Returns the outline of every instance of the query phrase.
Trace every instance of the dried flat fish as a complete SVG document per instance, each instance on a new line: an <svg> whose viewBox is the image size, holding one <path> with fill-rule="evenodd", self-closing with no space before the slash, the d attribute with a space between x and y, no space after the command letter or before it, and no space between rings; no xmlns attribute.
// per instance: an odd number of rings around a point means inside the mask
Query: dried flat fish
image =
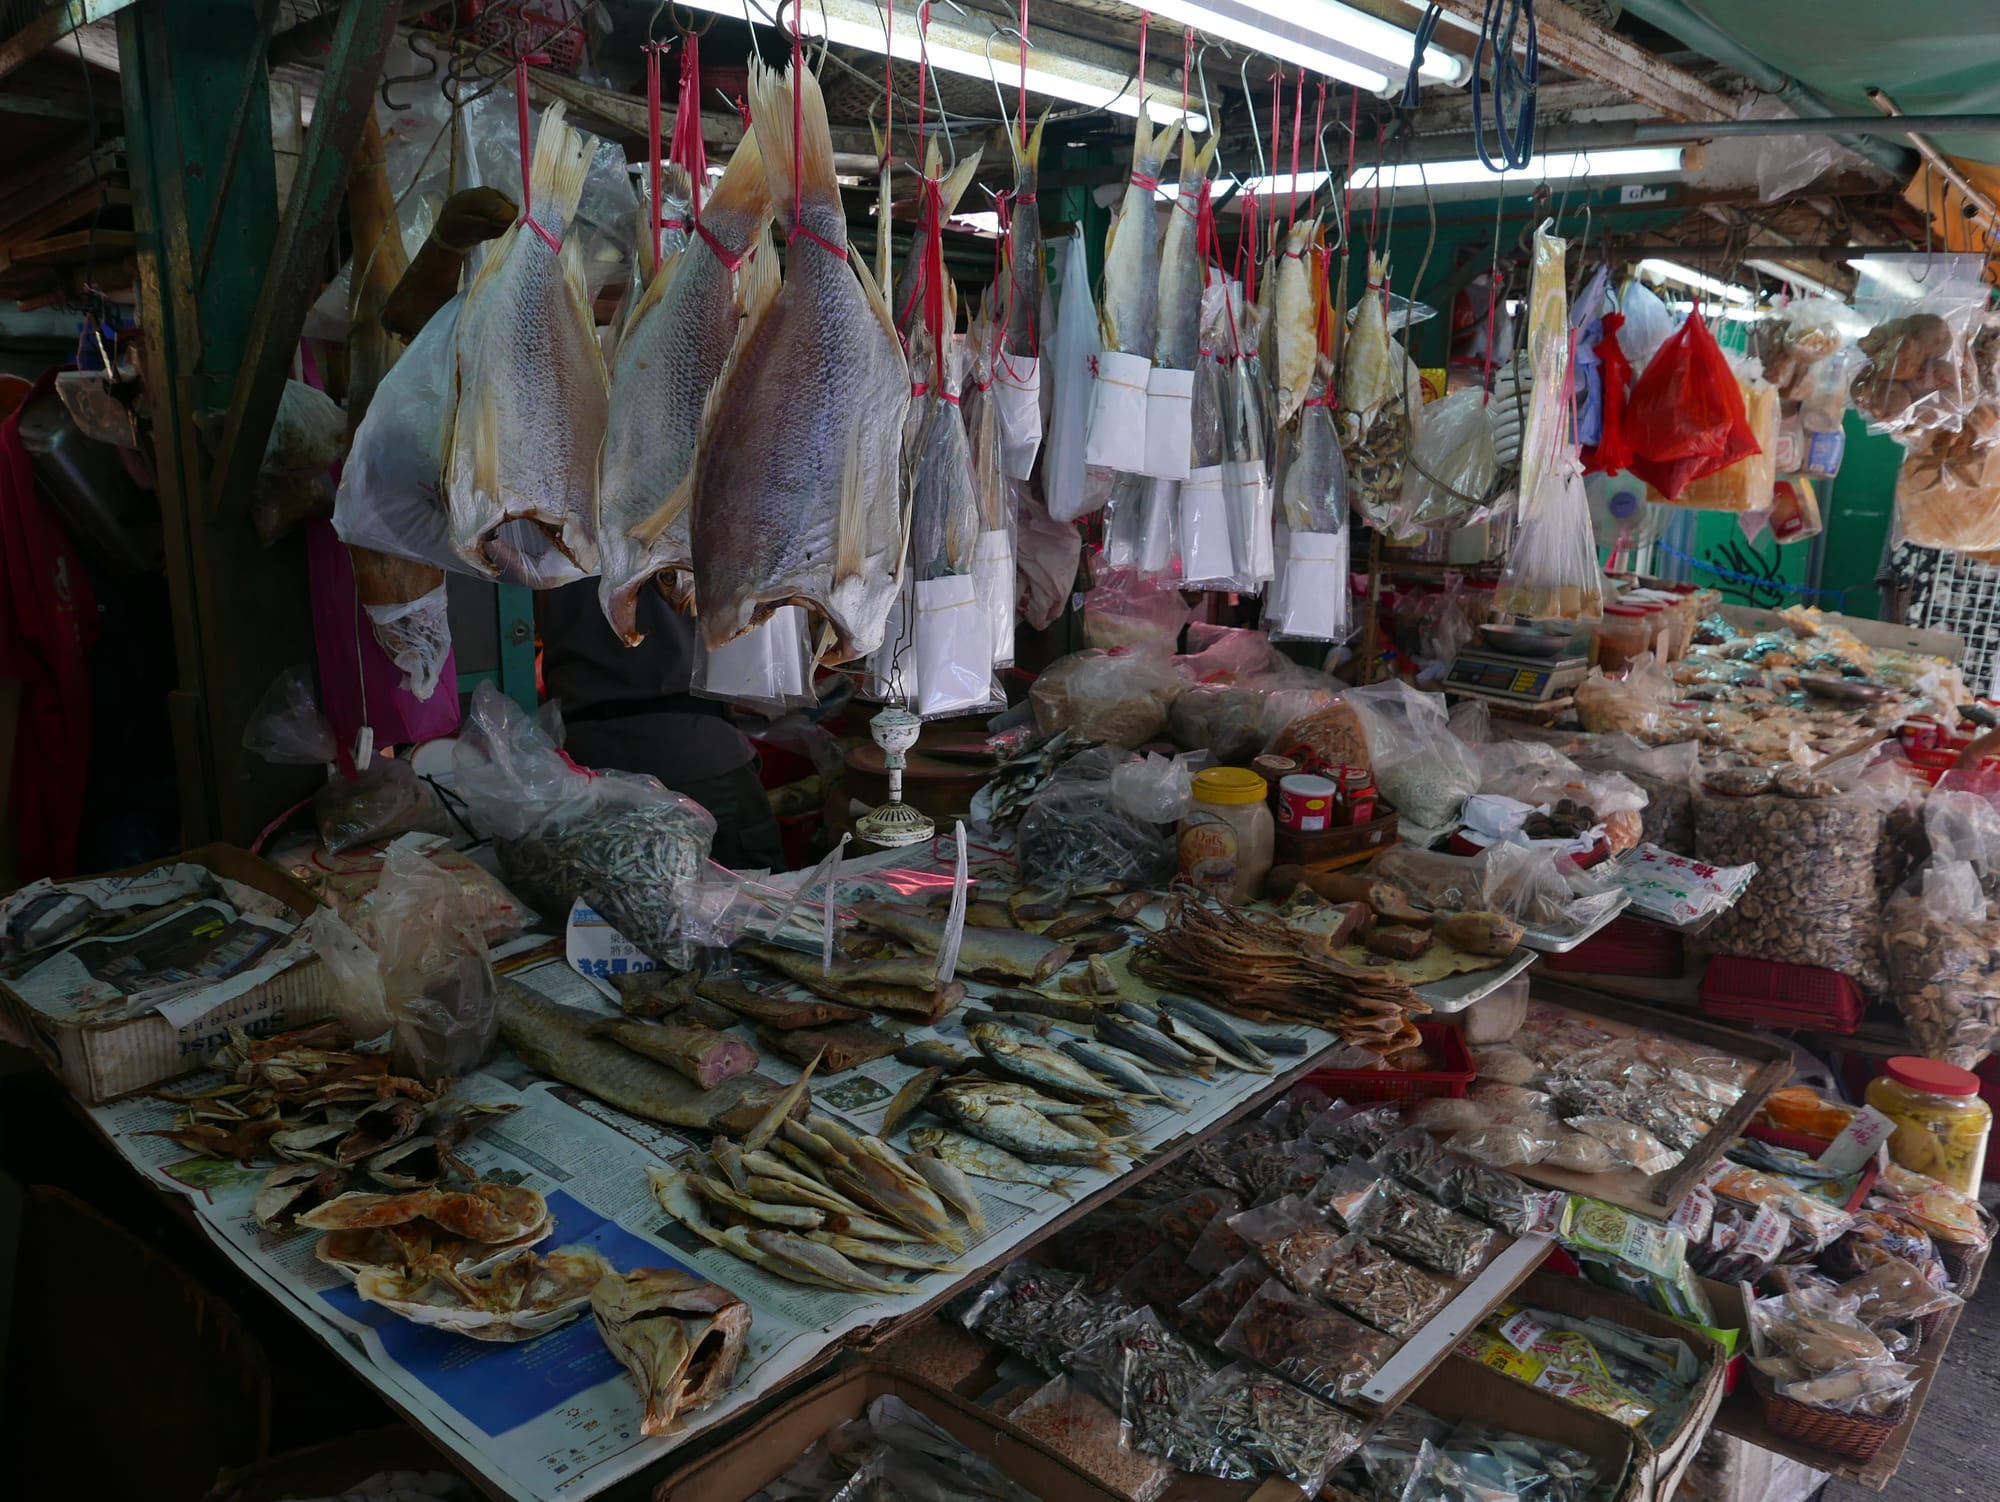
<svg viewBox="0 0 2000 1502"><path fill-rule="evenodd" d="M756 1051L737 1037L705 1027L620 1019L601 1023L595 1032L655 1061L662 1062L706 1091L754 1069L759 1061Z"/></svg>
<svg viewBox="0 0 2000 1502"><path fill-rule="evenodd" d="M993 974L1038 984L1060 970L1070 957L1069 947L1018 929L980 929L968 924L964 929L958 955L958 967L968 973ZM864 923L889 933L927 954L938 954L944 938L945 923L920 910L901 905L873 901L856 904L855 913Z"/></svg>
<svg viewBox="0 0 2000 1502"><path fill-rule="evenodd" d="M803 1001L777 996L725 981L707 980L700 983L703 998L719 1004L733 1014L768 1028L786 1030L862 1020L870 1015L868 1010L820 998Z"/></svg>
<svg viewBox="0 0 2000 1502"><path fill-rule="evenodd" d="M363 1300L383 1305L409 1320L485 1341L508 1342L528 1339L575 1319L589 1303L593 1287L612 1270L601 1254L584 1247L570 1247L543 1255L523 1250L483 1274L461 1274L445 1257L433 1256L409 1270L367 1269L356 1275L356 1292Z"/></svg>
<svg viewBox="0 0 2000 1502"><path fill-rule="evenodd" d="M502 1258L546 1240L555 1230L552 1219L504 1243L483 1243L451 1235L425 1219L389 1226L332 1231L320 1236L313 1249L317 1260L337 1268L351 1278L368 1269L410 1269L432 1256L442 1257L461 1273L483 1272Z"/></svg>
<svg viewBox="0 0 2000 1502"><path fill-rule="evenodd" d="M760 1031L760 1038L769 1049L804 1067L824 1052L821 1070L828 1074L836 1074L894 1053L901 1045L901 1038L870 1023L848 1023L831 1027L777 1031Z"/></svg>
<svg viewBox="0 0 2000 1502"><path fill-rule="evenodd" d="M817 994L840 1002L892 1013L926 1023L935 1023L964 999L964 987L955 981L941 987L932 986L935 963L898 964L886 970L884 961L836 959L831 975L822 973L822 959L769 945L745 944L738 950ZM884 973L906 975L917 982L886 981L880 978ZM873 970L873 978L859 973L857 966Z"/></svg>
<svg viewBox="0 0 2000 1502"><path fill-rule="evenodd" d="M601 1277L591 1291L590 1302L600 1336L626 1367L646 1406L641 1432L652 1437L676 1432L680 1414L707 1406L731 1387L753 1321L750 1307L728 1290L678 1268L652 1268Z"/></svg>

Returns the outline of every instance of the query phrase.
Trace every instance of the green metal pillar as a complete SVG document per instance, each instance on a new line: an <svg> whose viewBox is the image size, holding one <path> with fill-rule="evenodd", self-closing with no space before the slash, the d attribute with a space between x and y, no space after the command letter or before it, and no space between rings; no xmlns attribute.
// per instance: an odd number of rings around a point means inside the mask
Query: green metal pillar
<svg viewBox="0 0 2000 1502"><path fill-rule="evenodd" d="M246 843L263 823L311 784L306 768L271 768L241 749L242 728L262 691L284 668L313 659L303 538L297 532L265 550L237 507L231 515L208 499L209 462L195 428L196 415L226 409L278 228L278 211L257 0L144 0L119 15L121 71L138 249L140 314L175 627L178 680L170 694L181 795L183 839L190 844L221 838ZM240 98L246 112L233 169L226 169L233 111ZM204 257L201 237L211 224L216 242ZM206 259L207 280L197 287L194 268Z"/></svg>

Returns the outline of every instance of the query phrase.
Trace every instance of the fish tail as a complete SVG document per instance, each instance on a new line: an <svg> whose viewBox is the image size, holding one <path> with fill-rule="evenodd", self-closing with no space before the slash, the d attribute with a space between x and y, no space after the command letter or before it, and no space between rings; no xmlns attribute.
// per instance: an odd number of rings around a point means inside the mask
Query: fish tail
<svg viewBox="0 0 2000 1502"><path fill-rule="evenodd" d="M775 212L789 224L794 204L814 206L819 220L837 219L843 227L830 133L819 83L809 69L788 69L783 76L760 62L753 65L749 87L752 116L762 140L761 150ZM794 139L794 89L797 93L798 138ZM838 239L826 234L835 244L844 244L844 228Z"/></svg>
<svg viewBox="0 0 2000 1502"><path fill-rule="evenodd" d="M983 152L975 152L970 156L958 161L949 175L940 186L945 215L953 213L976 174Z"/></svg>
<svg viewBox="0 0 2000 1502"><path fill-rule="evenodd" d="M732 155L723 174L703 207L703 218L740 215L754 223L771 212L771 184L761 152L757 130L747 130ZM785 106L787 122L789 118L789 103Z"/></svg>
<svg viewBox="0 0 2000 1502"><path fill-rule="evenodd" d="M1053 106L1046 107L1032 130L1024 150L1010 134L1010 140L1013 150L1017 194L1035 192L1037 184L1039 160L1046 123Z"/></svg>
<svg viewBox="0 0 2000 1502"><path fill-rule="evenodd" d="M1219 135L1211 130L1209 141L1195 156L1195 170L1197 182L1206 177L1216 156L1220 140ZM1191 134L1186 139L1191 145L1193 138Z"/></svg>
<svg viewBox="0 0 2000 1502"><path fill-rule="evenodd" d="M596 138L567 126L564 103L557 101L544 112L534 144L530 176L532 209L537 221L559 237L575 217L596 146Z"/></svg>

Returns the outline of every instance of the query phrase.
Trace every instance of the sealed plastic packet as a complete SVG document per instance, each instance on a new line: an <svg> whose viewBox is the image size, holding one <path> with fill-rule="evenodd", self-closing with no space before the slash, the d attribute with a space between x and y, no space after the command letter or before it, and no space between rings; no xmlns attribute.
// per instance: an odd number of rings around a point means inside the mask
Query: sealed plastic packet
<svg viewBox="0 0 2000 1502"><path fill-rule="evenodd" d="M1175 1317L1178 1324L1192 1337L1212 1343L1219 1339L1250 1299L1269 1277L1269 1270L1260 1258L1254 1255L1241 1258L1207 1280L1201 1287L1178 1304Z"/></svg>
<svg viewBox="0 0 2000 1502"><path fill-rule="evenodd" d="M787 604L776 609L768 619L718 648L700 648L690 687L695 695L753 708L775 719L790 709L817 707L806 616L802 607Z"/></svg>
<svg viewBox="0 0 2000 1502"><path fill-rule="evenodd" d="M1182 1427L1193 1394L1208 1382L1215 1366L1200 1350L1169 1329L1152 1308L1141 1308L1109 1327L1103 1328L1073 1352L1068 1363L1071 1375L1089 1383L1109 1402L1116 1398L1125 1442L1132 1448L1188 1466L1190 1442L1199 1444L1199 1434L1192 1441Z"/></svg>
<svg viewBox="0 0 2000 1502"><path fill-rule="evenodd" d="M1214 1424L1217 1446L1244 1456L1257 1472L1281 1476L1297 1485L1305 1498L1317 1497L1330 1474L1359 1448L1365 1421L1253 1365L1239 1362L1224 1368L1195 1398L1196 1407Z"/></svg>
<svg viewBox="0 0 2000 1502"><path fill-rule="evenodd" d="M1378 1370L1396 1353L1398 1342L1327 1305L1301 1296L1274 1278L1263 1285L1240 1312L1216 1344L1221 1351L1256 1364L1299 1385L1308 1392L1332 1402L1358 1397Z"/></svg>
<svg viewBox="0 0 2000 1502"><path fill-rule="evenodd" d="M1270 1269L1296 1290L1310 1292L1310 1267L1338 1241L1340 1235L1310 1201L1294 1194L1228 1217L1230 1228L1259 1256Z"/></svg>
<svg viewBox="0 0 2000 1502"><path fill-rule="evenodd" d="M1377 1246L1453 1277L1469 1277L1482 1266L1495 1245L1496 1233L1488 1227L1441 1206L1386 1176L1369 1179L1365 1172L1351 1175L1347 1187L1332 1200L1332 1208L1346 1227Z"/></svg>
<svg viewBox="0 0 2000 1502"><path fill-rule="evenodd" d="M1413 1334L1452 1299L1455 1289L1435 1274L1402 1261L1371 1245L1365 1238L1351 1232L1339 1240L1310 1270L1313 1296L1334 1303L1374 1327L1400 1339Z"/></svg>

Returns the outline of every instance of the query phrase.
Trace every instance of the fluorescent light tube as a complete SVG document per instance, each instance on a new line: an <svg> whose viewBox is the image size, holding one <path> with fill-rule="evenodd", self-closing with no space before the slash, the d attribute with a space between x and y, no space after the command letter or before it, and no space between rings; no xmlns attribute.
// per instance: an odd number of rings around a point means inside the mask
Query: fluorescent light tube
<svg viewBox="0 0 2000 1502"><path fill-rule="evenodd" d="M1746 258L1744 264L1792 285L1844 301L1843 294L1825 281L1800 271L1775 259Z"/></svg>
<svg viewBox="0 0 2000 1502"><path fill-rule="evenodd" d="M1639 262L1637 270L1642 273L1650 272L1659 279L1705 292L1737 306L1755 306L1756 293L1672 261L1661 259L1647 259Z"/></svg>
<svg viewBox="0 0 2000 1502"><path fill-rule="evenodd" d="M1207 36L1248 47L1282 61L1381 94L1406 77L1415 43L1414 33L1333 0L1146 0L1152 15L1195 27ZM1466 61L1441 48L1426 48L1419 80L1454 85L1467 75Z"/></svg>
<svg viewBox="0 0 2000 1502"><path fill-rule="evenodd" d="M921 46L913 12L897 16L892 39L885 35L885 13L868 0L808 0L799 10L800 34L816 42L822 37L833 43L917 64L926 50L930 67L987 82L997 78L1010 109L1021 78L1017 45L996 37L988 63L985 35L934 16L925 46ZM1135 118L1140 107L1138 82L1128 85L1129 70L1115 70L1030 45L1025 87L1032 93ZM691 9L776 26L776 17L765 0L683 0ZM1206 132L1209 123L1199 110L1182 111L1178 98L1157 92L1145 102L1149 118L1163 124L1184 120L1192 133Z"/></svg>
<svg viewBox="0 0 2000 1502"><path fill-rule="evenodd" d="M1475 158L1421 164L1403 163L1389 165L1382 173L1382 188L1400 190L1490 184L1534 184L1581 178L1626 178L1679 173L1682 169L1681 147L1652 147L1531 156L1524 170L1495 173ZM1373 190L1377 173L1372 166L1356 169L1354 191Z"/></svg>

